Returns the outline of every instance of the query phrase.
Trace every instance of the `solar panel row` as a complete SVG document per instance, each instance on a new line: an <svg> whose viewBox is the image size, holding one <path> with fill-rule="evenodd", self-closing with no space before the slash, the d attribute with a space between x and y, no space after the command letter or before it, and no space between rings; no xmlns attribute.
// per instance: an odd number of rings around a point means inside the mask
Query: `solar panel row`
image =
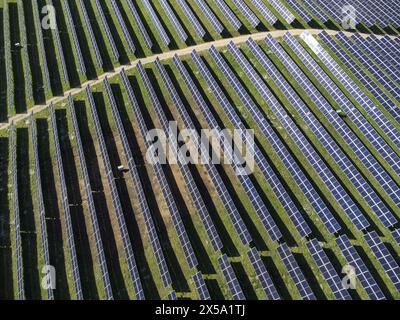
<svg viewBox="0 0 400 320"><path fill-rule="evenodd" d="M75 289L76 296L78 300L83 300L83 294L79 269L78 259L77 258L74 234L71 217L68 196L66 185L65 176L62 157L61 154L60 144L58 131L54 108L52 104L49 106L50 114L50 121L52 130L52 134L55 148L55 155L56 157L58 174L60 179L61 195L61 200L64 213L64 217L66 225L68 242L69 248L69 253L71 257L72 263L72 273Z"/></svg>
<svg viewBox="0 0 400 320"><path fill-rule="evenodd" d="M193 276L193 278L196 288L198 292L199 298L201 300L209 300L211 299L210 294L202 275L201 272L199 272Z"/></svg>
<svg viewBox="0 0 400 320"><path fill-rule="evenodd" d="M26 34L25 21L24 9L22 0L19 0L18 3L19 25L21 36L21 42L23 47L22 50L23 51L24 69L25 83L29 101L33 100L32 86L30 70L29 61L28 49L27 42Z"/></svg>
<svg viewBox="0 0 400 320"><path fill-rule="evenodd" d="M238 30L241 28L242 24L230 8L224 1L225 0L215 0L215 4L235 29Z"/></svg>
<svg viewBox="0 0 400 320"><path fill-rule="evenodd" d="M159 0L160 3L164 10L167 15L168 18L174 27L175 30L180 38L183 42L187 42L188 36L183 27L177 18L175 14L169 4L166 0Z"/></svg>
<svg viewBox="0 0 400 320"><path fill-rule="evenodd" d="M103 62L102 58L100 54L99 48L97 44L96 38L94 34L92 26L89 18L84 0L79 0L80 9L81 9L89 34L90 42L95 54L96 64L97 62L98 67L102 67L103 66Z"/></svg>
<svg viewBox="0 0 400 320"><path fill-rule="evenodd" d="M12 109L14 104L14 98L13 91L15 90L13 80L13 76L11 66L12 66L11 49L10 39L11 39L10 29L9 10L9 5L8 1L4 0L3 10L4 10L3 14L4 18L3 20L4 26L3 24L4 30L4 45L5 55L6 73L7 95L8 109L10 113Z"/></svg>
<svg viewBox="0 0 400 320"><path fill-rule="evenodd" d="M110 29L102 6L99 0L95 0L95 4L100 17L100 20L104 30L106 34L106 36L111 47L112 53L114 57L115 60L118 61L120 57L116 44Z"/></svg>
<svg viewBox="0 0 400 320"><path fill-rule="evenodd" d="M284 6L280 0L268 0L268 1L273 8L281 15L288 24L291 24L295 19L294 15Z"/></svg>
<svg viewBox="0 0 400 320"><path fill-rule="evenodd" d="M251 2L255 7L270 24L273 25L279 20L277 18L264 3L262 0L252 0Z"/></svg>
<svg viewBox="0 0 400 320"><path fill-rule="evenodd" d="M251 25L255 28L260 24L260 20L257 17L251 10L243 0L233 0L233 2L239 10L241 13Z"/></svg>
<svg viewBox="0 0 400 320"><path fill-rule="evenodd" d="M261 258L256 248L252 247L247 253L249 259L252 265L261 284L263 289L267 296L269 300L279 300L281 299L279 294Z"/></svg>
<svg viewBox="0 0 400 320"><path fill-rule="evenodd" d="M222 255L218 259L219 264L224 276L230 291L232 295L232 299L235 300L244 300L246 299L238 280L235 274L226 254Z"/></svg>
<svg viewBox="0 0 400 320"><path fill-rule="evenodd" d="M111 0L111 4L113 9L115 13L119 24L122 30L124 37L127 42L131 53L134 54L136 50L136 49L131 36L129 32L126 24L123 18L119 7L116 1L115 0Z"/></svg>
<svg viewBox="0 0 400 320"><path fill-rule="evenodd" d="M93 235L95 240L97 255L99 261L102 280L106 295L107 300L113 299L113 295L111 285L105 253L98 220L90 181L89 174L80 133L78 124L73 100L71 95L68 96L68 106L72 121L74 135L77 147L80 165L83 175L84 185L92 226L94 233Z"/></svg>
<svg viewBox="0 0 400 320"><path fill-rule="evenodd" d="M44 207L43 192L41 181L41 172L40 168L38 150L36 125L35 120L33 113L32 112L30 119L30 127L32 144L33 148L34 162L34 167L36 187L36 193L38 205L39 213L40 237L44 262L46 266L51 266L50 259L47 235L46 216ZM52 288L50 286L46 289L47 293L48 300L53 300L54 296Z"/></svg>
<svg viewBox="0 0 400 320"><path fill-rule="evenodd" d="M139 201L139 205L144 216L145 223L155 257L161 274L166 277L170 278L168 269L165 258L154 221L148 203L139 174L130 146L115 100L111 87L107 78L106 77L104 84L115 122L123 145L125 156L127 159L129 169L135 190L137 197Z"/></svg>
<svg viewBox="0 0 400 320"><path fill-rule="evenodd" d="M17 160L16 139L15 135L16 130L12 121L10 128L11 161L12 181L12 185L13 209L14 219L15 241L17 276L17 296L19 300L23 300L25 298L23 265L22 252L21 234L20 213L19 203L18 180L18 175Z"/></svg>
<svg viewBox="0 0 400 320"><path fill-rule="evenodd" d="M205 36L206 32L195 15L192 10L186 2L185 0L178 0L178 3L188 19L191 25L195 30L197 34L200 38L203 38Z"/></svg>
<svg viewBox="0 0 400 320"><path fill-rule="evenodd" d="M71 32L74 46L76 52L78 57L78 64L79 70L82 75L86 75L86 68L82 53L78 39L74 22L73 18L71 13L69 4L67 0L63 0L65 10L67 14L67 20L70 32Z"/></svg>
<svg viewBox="0 0 400 320"><path fill-rule="evenodd" d="M148 13L159 34L159 35L166 46L168 46L170 43L171 42L163 26L157 16L157 15L148 0L144 0L141 2L143 2Z"/></svg>
<svg viewBox="0 0 400 320"><path fill-rule="evenodd" d="M143 23L135 6L132 0L128 0L127 3L133 18L135 22L139 29L139 31L148 49L151 49L153 46L153 44L147 31Z"/></svg>
<svg viewBox="0 0 400 320"><path fill-rule="evenodd" d="M207 18L209 22L218 33L220 34L223 32L224 28L214 13L207 4L204 0L195 0L200 9L204 14Z"/></svg>
<svg viewBox="0 0 400 320"><path fill-rule="evenodd" d="M142 286L138 270L133 251L133 249L121 204L120 197L117 188L109 157L97 110L91 90L90 86L86 86L86 93L96 133L97 139L99 143L102 158L105 169L104 170L106 174L113 204L118 224L119 230L121 235L126 259L131 280L138 300L143 299L144 295Z"/></svg>

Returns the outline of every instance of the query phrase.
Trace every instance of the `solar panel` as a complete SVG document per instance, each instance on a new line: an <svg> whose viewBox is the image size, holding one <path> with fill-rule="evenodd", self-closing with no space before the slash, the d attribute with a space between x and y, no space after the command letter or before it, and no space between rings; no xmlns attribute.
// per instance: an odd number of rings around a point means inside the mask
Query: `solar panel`
<svg viewBox="0 0 400 320"><path fill-rule="evenodd" d="M144 0L141 2L143 2L147 11L150 16L151 19L159 34L159 35L166 46L168 46L170 43L171 42L165 30L157 16L149 1L148 0Z"/></svg>
<svg viewBox="0 0 400 320"><path fill-rule="evenodd" d="M168 18L174 27L175 30L180 38L185 43L188 37L188 36L175 14L166 0L159 0L160 3L164 10L167 15Z"/></svg>
<svg viewBox="0 0 400 320"><path fill-rule="evenodd" d="M335 177L295 124L265 84L261 78L243 55L232 42L228 46L229 50L242 69L274 113L280 121L282 125L296 143L306 158L324 182L331 190L337 199L341 199L341 204L350 216L356 213L358 209L344 190L339 184ZM333 233L339 228L338 223L328 210L325 216L321 216L329 231Z"/></svg>
<svg viewBox="0 0 400 320"><path fill-rule="evenodd" d="M381 265L386 274L390 279L394 285L398 292L400 292L400 268L396 261L389 251L385 245L380 239L378 234L374 231L366 234L363 236L371 249L373 253Z"/></svg>
<svg viewBox="0 0 400 320"><path fill-rule="evenodd" d="M12 193L13 201L14 224L15 234L15 244L16 256L17 278L17 288L18 290L17 295L19 300L25 299L23 267L22 253L20 215L19 203L18 182L17 154L16 147L16 143L14 123L11 121L10 132L11 158L11 163L13 194Z"/></svg>
<svg viewBox="0 0 400 320"><path fill-rule="evenodd" d="M48 246L47 235L46 219L44 206L42 185L41 182L41 173L40 168L38 151L36 126L35 119L32 112L30 119L31 140L32 140L34 160L34 167L36 187L36 191L39 213L40 235L44 261L44 264L48 266L51 265ZM47 290L47 294L48 300L53 300L54 296L52 288L48 287Z"/></svg>
<svg viewBox="0 0 400 320"><path fill-rule="evenodd" d="M185 0L178 0L178 3L188 19L191 25L195 30L198 36L202 38L204 37L206 33L204 29L195 15Z"/></svg>
<svg viewBox="0 0 400 320"><path fill-rule="evenodd" d="M215 0L215 3L216 5L220 10L223 14L228 20L235 29L238 30L241 28L242 24L236 16L229 7L224 1L225 0Z"/></svg>
<svg viewBox="0 0 400 320"><path fill-rule="evenodd" d="M228 192L224 183L221 179L217 171L215 173L211 173L211 179L217 191L232 222L243 244L251 243L252 239L242 219L237 210L233 201ZM186 84L189 88L197 104L201 107L205 105L205 103L200 94L198 90L194 84L187 71L176 55L173 60L176 66L180 72Z"/></svg>
<svg viewBox="0 0 400 320"><path fill-rule="evenodd" d="M386 298L368 269L362 260L355 248L351 244L349 239L345 234L336 239L336 242L347 261L355 270L356 276L366 291L370 299L375 300L382 300Z"/></svg>
<svg viewBox="0 0 400 320"><path fill-rule="evenodd" d="M300 17L302 19L306 22L310 22L312 20L312 16L310 14L302 5L299 1L295 0L286 0L286 2Z"/></svg>
<svg viewBox="0 0 400 320"><path fill-rule="evenodd" d="M55 148L55 158L56 156L58 174L60 179L61 195L61 201L64 213L64 217L66 225L68 242L69 248L69 252L72 262L72 275L74 283L76 296L78 300L83 300L83 295L78 261L77 258L74 234L71 216L68 196L66 184L62 157L61 154L60 144L57 125L55 115L54 108L52 104L49 106L50 114L50 121L52 130L52 134Z"/></svg>
<svg viewBox="0 0 400 320"><path fill-rule="evenodd" d="M352 300L352 299L348 291L343 287L341 278L338 275L328 257L323 250L323 249L317 240L314 239L306 243L307 248L318 267L321 272L326 280L337 300Z"/></svg>
<svg viewBox="0 0 400 320"><path fill-rule="evenodd" d="M201 272L199 272L193 276L193 279L197 290L199 295L199 300L211 300L210 294L207 287L202 275Z"/></svg>
<svg viewBox="0 0 400 320"><path fill-rule="evenodd" d="M45 87L47 91L51 90L51 86L48 67L46 53L43 38L42 26L38 7L37 0L33 0L32 3L37 27L37 31L39 39L39 46L41 54L42 66L45 77Z"/></svg>
<svg viewBox="0 0 400 320"><path fill-rule="evenodd" d="M241 0L232 0L232 1L240 11L246 19L246 20L250 22L251 25L255 28L260 24L260 20L257 17L251 10L247 5L246 3Z"/></svg>
<svg viewBox="0 0 400 320"><path fill-rule="evenodd" d="M298 264L286 243L283 243L277 250L281 258L281 259L289 273L295 284L300 295L303 300L316 300L316 296L314 294Z"/></svg>
<svg viewBox="0 0 400 320"><path fill-rule="evenodd" d="M264 3L262 0L251 0L252 3L255 7L270 24L273 25L278 21L277 17L272 13Z"/></svg>
<svg viewBox="0 0 400 320"><path fill-rule="evenodd" d="M329 103L290 57L279 45L277 41L271 37L267 37L266 42L269 47L285 66L288 70L293 78L298 82L309 97L316 102L316 106L321 110L326 118L343 138L347 144L368 169L371 173L379 182L385 190L392 198L395 202L399 201L396 191L398 188L394 182L375 158L368 150L360 140L337 113L333 111ZM296 53L305 60L306 58L305 51L300 48ZM308 113L306 113L306 118L310 117Z"/></svg>
<svg viewBox="0 0 400 320"><path fill-rule="evenodd" d="M206 231L214 250L217 251L221 249L223 245L221 240L210 216L200 192L196 185L192 175L189 171L187 166L178 165L185 179L189 193L190 193ZM158 59L156 61L156 66L162 77L163 82L167 88L177 108L184 123L185 129L196 129L189 115L186 110L184 105L175 88L171 79ZM192 136L192 140L196 146L201 151L203 155L208 154L208 152L203 144L197 143L200 138L197 133ZM212 164L208 164L210 159L204 159L205 167L208 172L212 175L218 174Z"/></svg>
<svg viewBox="0 0 400 320"><path fill-rule="evenodd" d="M91 45L94 51L95 55L96 62L99 67L103 67L103 61L101 56L99 50L97 43L89 17L84 2L84 0L79 0L80 9L81 9L89 34Z"/></svg>
<svg viewBox="0 0 400 320"><path fill-rule="evenodd" d="M223 32L224 28L208 5L206 3L204 0L195 0L195 1L201 10L215 30L216 31L220 34Z"/></svg>
<svg viewBox="0 0 400 320"><path fill-rule="evenodd" d="M335 141L333 139L314 115L310 111L305 104L290 85L279 72L276 68L254 41L250 40L247 43L250 49L268 73L294 107L301 115L306 123L345 174L375 212L383 215L389 212L385 205L368 183ZM361 214L356 214L349 217L359 230L367 228L369 224L365 217Z"/></svg>
<svg viewBox="0 0 400 320"><path fill-rule="evenodd" d="M103 242L101 236L100 229L93 197L92 189L85 157L84 152L84 148L81 139L74 105L73 100L71 95L69 95L68 100L68 106L71 116L76 144L77 146L79 160L83 175L84 184L89 210L92 225L94 232L94 237L96 246L97 254L99 261L101 273L101 276L105 290L107 300L113 299L113 295L111 285L104 249Z"/></svg>
<svg viewBox="0 0 400 320"><path fill-rule="evenodd" d="M218 259L219 264L224 276L230 291L232 295L232 299L235 300L244 300L246 299L244 294L241 288L238 280L235 274L226 254L222 255Z"/></svg>
<svg viewBox="0 0 400 320"><path fill-rule="evenodd" d="M4 0L3 13L4 21L3 19L4 27L4 47L5 53L6 75L7 89L7 93L8 109L11 113L13 108L14 102L14 88L13 75L11 67L12 66L11 53L11 49L10 40L11 38L9 20L9 5L8 1Z"/></svg>
<svg viewBox="0 0 400 320"><path fill-rule="evenodd" d="M124 70L121 73L121 77L126 91L127 91L130 102L137 120L142 136L145 137L148 131L147 126L143 117L141 113L140 108L134 94L128 78ZM164 260L159 266L160 271L162 280L164 287L168 287L172 281L166 264ZM159 166L153 166L155 172L160 172ZM156 255L162 252L161 251L157 251ZM160 257L157 259L161 261ZM151 232L157 232L155 230ZM150 220L147 221L150 223Z"/></svg>
<svg viewBox="0 0 400 320"><path fill-rule="evenodd" d="M111 196L122 240L129 273L135 290L137 299L143 299L143 290L132 247L121 203L112 169L111 164L99 119L90 86L86 86L86 93L90 108L98 141L100 148L106 175L110 189Z"/></svg>
<svg viewBox="0 0 400 320"><path fill-rule="evenodd" d="M126 134L111 87L107 78L105 78L104 83L113 115L122 143L124 149L124 153L127 160L129 169L137 197L139 201L139 205L144 216L145 223L155 257L162 277L170 278L169 272L157 232L156 228L140 178L139 174Z"/></svg>
<svg viewBox="0 0 400 320"><path fill-rule="evenodd" d="M282 4L280 0L268 0L268 1L274 8L284 19L288 24L291 24L295 19L294 15Z"/></svg>
<svg viewBox="0 0 400 320"><path fill-rule="evenodd" d="M115 0L111 0L111 4L113 9L114 10L119 24L122 30L124 37L128 44L130 50L132 54L134 54L136 50L136 49L131 36L129 32L126 24L123 18L120 10L118 5Z"/></svg>
<svg viewBox="0 0 400 320"><path fill-rule="evenodd" d="M309 11L314 15L322 22L324 23L328 21L329 19L328 17L322 8L320 8L311 0L302 0L302 1Z"/></svg>
<svg viewBox="0 0 400 320"><path fill-rule="evenodd" d="M392 235L395 240L397 243L398 244L400 245L400 229L396 229L392 231Z"/></svg>
<svg viewBox="0 0 400 320"><path fill-rule="evenodd" d="M71 31L74 47L75 48L78 58L78 62L79 70L82 75L86 74L86 68L82 54L82 53L78 39L76 32L74 21L71 14L70 8L68 2L68 0L63 0L65 11L66 9L67 16L67 20L69 27L70 33Z"/></svg>
<svg viewBox="0 0 400 320"><path fill-rule="evenodd" d="M18 3L19 25L21 36L21 41L23 48L22 48L24 60L24 73L26 85L26 89L28 93L28 99L29 101L33 100L32 86L30 70L29 61L28 49L26 35L25 20L24 9L22 0L19 0Z"/></svg>
<svg viewBox="0 0 400 320"><path fill-rule="evenodd" d="M194 268L198 263L184 225L182 220L165 176L160 170L157 176L163 191L166 202L172 217L173 217L174 226L178 235L179 240L184 251L186 259L191 269ZM147 75L142 65L139 62L137 69L149 95L158 117L164 132L168 132L169 128L169 123L165 115L156 93L153 88ZM183 173L185 179L190 179L191 176L189 171L184 172L181 165L180 168ZM185 181L192 186L195 187L194 181ZM174 156L177 156L175 149L174 152ZM177 164L181 164L179 160ZM160 165L155 166L160 168ZM171 138L175 140L175 137Z"/></svg>
<svg viewBox="0 0 400 320"><path fill-rule="evenodd" d="M150 49L153 47L153 44L147 31L136 9L134 4L133 4L132 0L128 0L127 3L133 18L139 29L139 33L140 32L147 47Z"/></svg>
<svg viewBox="0 0 400 320"><path fill-rule="evenodd" d="M172 291L168 294L167 299L170 300L177 300L177 296L175 291Z"/></svg>
<svg viewBox="0 0 400 320"><path fill-rule="evenodd" d="M254 156L255 162L262 172L266 180L272 188L275 194L287 212L302 237L308 236L311 232L309 227L281 183L274 170L269 165L262 152L256 144L254 147ZM256 107L254 103L236 76L219 54L215 47L211 47L209 51L214 60L230 83L234 90L238 93L241 100L248 110L254 110ZM245 129L245 127L238 115L233 112L226 113L230 120L234 125L236 127Z"/></svg>
<svg viewBox="0 0 400 320"><path fill-rule="evenodd" d="M252 247L247 253L247 254L252 265L261 284L263 289L267 296L269 300L279 300L281 299L277 290L258 252L256 248Z"/></svg>
<svg viewBox="0 0 400 320"><path fill-rule="evenodd" d="M109 27L107 20L104 13L103 9L99 0L95 0L95 4L100 17L101 23L103 27L106 34L106 36L111 47L112 52L115 60L118 61L120 56L112 34Z"/></svg>
<svg viewBox="0 0 400 320"><path fill-rule="evenodd" d="M400 173L400 163L398 157L382 138L368 121L362 115L345 95L319 66L298 42L295 38L288 33L286 33L284 37L285 41L299 57L301 57L302 62L306 65L318 80L322 86L326 89L346 113L349 119L351 119L359 128L373 145L375 148L396 171Z"/></svg>

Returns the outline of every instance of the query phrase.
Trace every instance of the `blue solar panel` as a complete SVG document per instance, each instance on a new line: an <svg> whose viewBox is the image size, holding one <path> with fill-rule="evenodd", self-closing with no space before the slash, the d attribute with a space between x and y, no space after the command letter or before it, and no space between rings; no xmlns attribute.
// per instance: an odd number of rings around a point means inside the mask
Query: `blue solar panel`
<svg viewBox="0 0 400 320"><path fill-rule="evenodd" d="M289 5L300 17L302 19L306 22L310 22L312 20L312 16L310 14L302 5L299 1L295 0L286 0L286 4L287 2Z"/></svg>
<svg viewBox="0 0 400 320"><path fill-rule="evenodd" d="M252 247L247 253L247 254L252 265L261 284L263 289L267 296L269 300L279 300L281 299L277 290L258 252L256 248Z"/></svg>
<svg viewBox="0 0 400 320"><path fill-rule="evenodd" d="M124 215L113 172L102 130L90 86L86 86L86 93L91 113L93 120L97 138L99 143L102 158L110 190L112 200L121 236L126 259L131 280L138 299L142 297L143 293L143 290L133 251L132 244L129 235Z"/></svg>
<svg viewBox="0 0 400 320"><path fill-rule="evenodd" d="M67 230L67 234L69 247L69 253L71 257L72 263L72 273L75 289L76 295L78 300L84 299L82 289L79 268L77 257L75 244L74 235L67 191L62 157L61 154L60 144L57 125L53 105L50 105L50 116L52 131L53 139L55 147L55 153L57 164L58 174L60 179L61 195L62 199L61 200L63 208L65 221Z"/></svg>
<svg viewBox="0 0 400 320"><path fill-rule="evenodd" d="M11 68L12 64L11 51L11 46L10 41L11 37L10 30L9 9L9 5L7 1L5 1L4 12L3 12L4 42L5 59L6 69L7 95L8 109L10 113L13 108L14 102L14 98L13 89L14 91L13 73Z"/></svg>
<svg viewBox="0 0 400 320"><path fill-rule="evenodd" d="M229 7L224 1L225 0L215 0L215 3L216 5L220 10L223 14L228 20L235 29L238 30L241 28L242 24L240 21Z"/></svg>
<svg viewBox="0 0 400 320"><path fill-rule="evenodd" d="M329 19L324 10L316 5L315 4L312 0L302 0L302 1L309 11L314 15L320 20L324 23L328 21Z"/></svg>
<svg viewBox="0 0 400 320"><path fill-rule="evenodd" d="M295 19L294 15L284 6L280 0L268 0L268 1L272 7L273 6L276 11L281 15L288 24L291 24Z"/></svg>
<svg viewBox="0 0 400 320"><path fill-rule="evenodd" d="M79 70L82 75L86 74L86 68L80 46L77 35L76 30L70 9L70 8L69 4L67 0L64 0L63 3L64 3L64 7L66 11L67 15L67 20L70 32L71 32L74 46L76 52L78 57L78 64Z"/></svg>
<svg viewBox="0 0 400 320"><path fill-rule="evenodd" d="M298 264L286 243L285 243L280 246L277 250L284 264L295 284L297 288L299 293L303 300L317 300L305 277Z"/></svg>
<svg viewBox="0 0 400 320"><path fill-rule="evenodd" d="M260 24L260 20L257 17L251 10L243 0L232 0L233 2L246 19L247 19L254 28L258 26Z"/></svg>
<svg viewBox="0 0 400 320"><path fill-rule="evenodd" d="M399 244L400 246L400 229L395 229L392 233L393 238L394 238L398 245Z"/></svg>
<svg viewBox="0 0 400 320"><path fill-rule="evenodd" d="M144 40L145 44L146 44L147 48L151 49L153 46L153 44L147 31L144 25L132 0L128 0L127 3L133 18L139 29L139 31Z"/></svg>
<svg viewBox="0 0 400 320"><path fill-rule="evenodd" d="M40 236L43 254L44 262L47 266L51 265L50 260L48 243L47 238L47 231L46 220L41 179L41 174L39 160L37 139L36 125L34 115L32 112L30 119L31 138L33 147L34 161L34 166L36 187L36 191L39 213L40 232ZM52 288L48 286L47 291L48 300L53 300L54 296Z"/></svg>
<svg viewBox="0 0 400 320"><path fill-rule="evenodd" d="M12 121L10 128L10 135L11 157L11 164L13 195L12 193L13 201L13 205L15 242L16 257L17 277L17 296L19 300L25 299L24 280L23 273L22 247L21 240L21 233L19 201L18 184L18 180L17 155L16 146L15 129Z"/></svg>
<svg viewBox="0 0 400 320"><path fill-rule="evenodd" d="M193 279L197 290L199 295L199 299L202 300L210 300L211 298L208 289L201 273L202 272L198 272L197 274L193 276Z"/></svg>
<svg viewBox="0 0 400 320"><path fill-rule="evenodd" d="M168 294L167 299L170 300L177 300L177 296L175 291L172 291Z"/></svg>
<svg viewBox="0 0 400 320"><path fill-rule="evenodd" d="M206 32L195 15L192 10L186 2L186 0L178 0L178 3L188 19L191 25L195 30L198 36L202 38L205 36Z"/></svg>
<svg viewBox="0 0 400 320"><path fill-rule="evenodd" d="M323 250L323 249L317 240L313 239L306 244L309 251L312 257L316 263L319 269L323 275L337 300L352 300L351 296L346 289L344 289L341 278L338 275L328 257Z"/></svg>
<svg viewBox="0 0 400 320"><path fill-rule="evenodd" d="M112 52L115 60L118 61L120 56L112 34L110 29L101 4L98 0L94 0L95 2L96 7L100 17L100 20L106 34L107 39L111 47Z"/></svg>
<svg viewBox="0 0 400 320"><path fill-rule="evenodd" d="M396 261L384 244L380 239L378 234L374 231L371 232L366 234L365 233L364 237L369 246L385 272L394 285L398 292L400 292L400 268Z"/></svg>
<svg viewBox="0 0 400 320"><path fill-rule="evenodd" d="M144 0L141 2L143 2L147 11L150 16L151 19L159 34L159 35L166 46L168 46L170 43L171 42L165 30L150 3L148 0Z"/></svg>
<svg viewBox="0 0 400 320"><path fill-rule="evenodd" d="M204 0L195 0L196 3L208 20L208 21L219 34L220 34L223 32L224 28L216 16Z"/></svg>
<svg viewBox="0 0 400 320"><path fill-rule="evenodd" d="M168 17L169 21L173 24L175 30L182 41L185 42L188 38L188 36L175 14L172 10L169 4L166 0L159 0L160 3Z"/></svg>
<svg viewBox="0 0 400 320"><path fill-rule="evenodd" d="M246 299L244 294L241 288L238 280L235 274L226 254L224 254L218 258L218 261L228 286L232 295L232 299L235 300L244 300Z"/></svg>
<svg viewBox="0 0 400 320"><path fill-rule="evenodd" d="M351 244L349 238L345 235L343 235L335 240L341 250L347 261L351 266L355 268L356 277L361 283L363 287L366 291L370 299L375 300L381 300L385 299L385 296L372 276L370 272L362 260L355 248Z"/></svg>

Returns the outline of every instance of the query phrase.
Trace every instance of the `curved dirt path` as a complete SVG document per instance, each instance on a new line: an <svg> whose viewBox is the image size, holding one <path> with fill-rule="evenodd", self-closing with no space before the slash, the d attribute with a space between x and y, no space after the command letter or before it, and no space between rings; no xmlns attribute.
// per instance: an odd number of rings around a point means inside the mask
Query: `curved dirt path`
<svg viewBox="0 0 400 320"><path fill-rule="evenodd" d="M17 123L25 120L29 117L31 113L38 113L46 109L51 103L55 104L64 100L70 95L74 95L83 91L87 85L95 85L100 83L107 77L112 77L120 73L123 69L128 70L135 68L138 63L146 64L154 62L157 58L161 60L165 60L173 58L174 55L182 56L190 54L194 50L199 52L209 50L211 46L220 47L226 47L231 41L236 44L240 44L245 42L250 38L257 40L261 40L268 35L270 35L276 38L282 37L286 32L289 32L296 37L305 31L309 31L311 34L316 35L324 31L325 31L330 35L335 35L341 31L333 30L311 29L293 29L291 30L277 30L246 35L242 35L232 38L222 39L197 45L181 49L174 50L131 61L130 64L117 67L113 71L104 73L97 78L84 83L79 87L65 91L63 96L57 96L48 100L45 105L36 105L29 109L27 114L18 114L10 118L7 123L0 124L0 130L8 128L12 122ZM347 32L343 32L349 37L355 33ZM360 34L365 37L370 34ZM375 35L379 38L384 36Z"/></svg>

